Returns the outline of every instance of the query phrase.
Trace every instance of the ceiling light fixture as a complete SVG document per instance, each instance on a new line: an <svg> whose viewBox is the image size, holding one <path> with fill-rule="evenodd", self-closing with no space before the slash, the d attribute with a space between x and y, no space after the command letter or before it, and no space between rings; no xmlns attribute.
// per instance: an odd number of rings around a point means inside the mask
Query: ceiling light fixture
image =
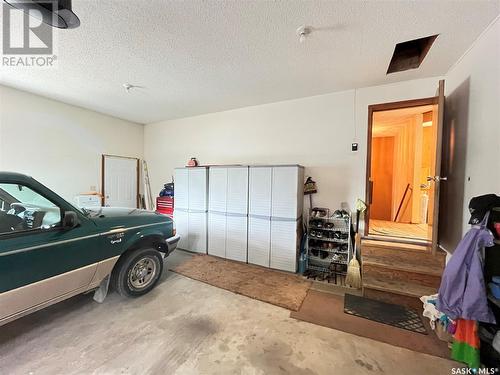
<svg viewBox="0 0 500 375"><path fill-rule="evenodd" d="M57 0L49 1L27 0L3 0L8 4L13 7L21 10L30 15L40 19L45 23L53 27L64 29L70 29L80 27L80 20L72 10L72 0Z"/></svg>
<svg viewBox="0 0 500 375"><path fill-rule="evenodd" d="M299 38L299 42L302 43L306 40L307 37L312 33L313 29L311 26L301 25L296 31L296 33Z"/></svg>

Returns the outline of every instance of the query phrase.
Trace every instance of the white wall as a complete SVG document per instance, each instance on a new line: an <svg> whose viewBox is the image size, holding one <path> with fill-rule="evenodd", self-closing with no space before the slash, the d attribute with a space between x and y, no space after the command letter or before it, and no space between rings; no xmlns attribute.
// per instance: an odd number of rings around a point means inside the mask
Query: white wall
<svg viewBox="0 0 500 375"><path fill-rule="evenodd" d="M143 158L143 126L63 103L0 85L0 170L17 172L29 174L73 203L74 196L82 192L89 191L94 185L99 191L101 178L101 153Z"/></svg>
<svg viewBox="0 0 500 375"><path fill-rule="evenodd" d="M447 137L445 143L451 156L450 160L445 167L443 173L447 175L449 180L443 184L442 194L444 198L440 234L444 247L448 250L453 250L465 231L469 228L468 201L475 196L490 193L500 194L500 40L500 18L497 18L468 51L450 70L446 75L445 133Z"/></svg>
<svg viewBox="0 0 500 375"><path fill-rule="evenodd" d="M311 176L318 182L318 193L313 198L313 205L335 208L345 201L352 207L358 197L364 199L368 105L387 102L434 96L439 78L425 79L347 91L209 114L146 125L144 141L145 158L149 164L153 195L159 191L164 183L170 181L174 168L185 165L190 157L197 157L202 164L300 164L306 166L306 176ZM355 139L360 145L359 152L351 153L351 144Z"/></svg>

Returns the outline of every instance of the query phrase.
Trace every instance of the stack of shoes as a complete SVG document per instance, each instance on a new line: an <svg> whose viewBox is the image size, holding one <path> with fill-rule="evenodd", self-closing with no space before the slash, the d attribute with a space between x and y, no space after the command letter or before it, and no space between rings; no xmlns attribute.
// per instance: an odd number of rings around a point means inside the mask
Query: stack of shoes
<svg viewBox="0 0 500 375"><path fill-rule="evenodd" d="M311 213L311 217L314 217L323 218L327 216L327 214L326 210L317 208L313 208Z"/></svg>
<svg viewBox="0 0 500 375"><path fill-rule="evenodd" d="M341 209L343 210L337 210L333 213L332 217L334 218L341 219L348 219L350 216L349 212L345 211L347 210Z"/></svg>

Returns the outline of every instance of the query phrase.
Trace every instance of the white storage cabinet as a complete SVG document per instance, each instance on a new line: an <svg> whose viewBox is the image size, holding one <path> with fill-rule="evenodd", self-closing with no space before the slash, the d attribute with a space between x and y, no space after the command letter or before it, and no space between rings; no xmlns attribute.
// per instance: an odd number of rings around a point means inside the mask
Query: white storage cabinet
<svg viewBox="0 0 500 375"><path fill-rule="evenodd" d="M177 232L181 237L179 244L179 248L200 253L207 253L207 235L208 171L206 167L188 167L186 168L177 168L175 171L175 199L174 218Z"/></svg>

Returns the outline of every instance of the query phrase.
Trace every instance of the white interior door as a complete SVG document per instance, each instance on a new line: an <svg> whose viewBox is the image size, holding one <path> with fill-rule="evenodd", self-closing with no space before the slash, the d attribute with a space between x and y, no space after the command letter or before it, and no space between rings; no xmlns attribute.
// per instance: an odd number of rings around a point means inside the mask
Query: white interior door
<svg viewBox="0 0 500 375"><path fill-rule="evenodd" d="M228 215L226 218L226 258L238 261L245 262L247 261L247 216L234 216Z"/></svg>
<svg viewBox="0 0 500 375"><path fill-rule="evenodd" d="M104 205L110 207L118 207L137 208L138 198L138 159L104 155L103 170L104 176L103 183Z"/></svg>
<svg viewBox="0 0 500 375"><path fill-rule="evenodd" d="M225 258L226 256L226 213L212 213L212 212L208 214L208 254Z"/></svg>
<svg viewBox="0 0 500 375"><path fill-rule="evenodd" d="M271 230L270 218L262 218L250 216L248 226L248 263L250 263L266 267L270 267L270 252Z"/></svg>
<svg viewBox="0 0 500 375"><path fill-rule="evenodd" d="M270 217L271 215L271 205L272 183L272 167L250 167L249 174L249 214Z"/></svg>

